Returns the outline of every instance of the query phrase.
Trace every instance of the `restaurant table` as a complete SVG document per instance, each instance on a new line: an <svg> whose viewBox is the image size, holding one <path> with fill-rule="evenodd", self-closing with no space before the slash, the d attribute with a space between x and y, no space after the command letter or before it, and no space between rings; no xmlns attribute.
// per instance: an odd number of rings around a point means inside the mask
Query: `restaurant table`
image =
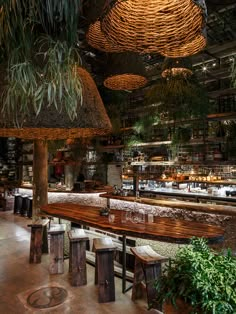
<svg viewBox="0 0 236 314"><path fill-rule="evenodd" d="M147 216L144 223L134 223L130 221L121 222L123 210L110 209L110 214L114 214L114 222L109 222L108 216L101 216L100 213L101 208L97 207L71 203L52 203L41 207L41 211L46 214L80 224L118 234L118 235L122 235L123 241L122 290L124 293L126 290L126 236L128 236L173 243L184 244L189 244L192 237L203 237L207 239L209 244L216 243L223 241L224 233L224 229L218 226L197 222L171 218L166 218L154 216L153 222L147 222Z"/></svg>

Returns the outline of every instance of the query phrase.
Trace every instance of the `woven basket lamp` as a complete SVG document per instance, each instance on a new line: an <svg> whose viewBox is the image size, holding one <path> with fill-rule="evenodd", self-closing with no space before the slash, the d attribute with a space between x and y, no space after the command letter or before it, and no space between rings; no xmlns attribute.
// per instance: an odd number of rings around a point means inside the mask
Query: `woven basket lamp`
<svg viewBox="0 0 236 314"><path fill-rule="evenodd" d="M42 139L51 140L72 138L91 137L100 135L104 135L111 132L112 127L103 103L94 81L89 73L84 68L78 67L78 73L82 82L83 88L83 104L78 104L77 113L77 117L75 120L71 121L65 110L58 112L52 104L49 108L45 105L37 116L32 112L27 116L25 118L22 127L19 128L15 127L14 121L5 119L0 120L0 137L16 137L26 139Z"/></svg>
<svg viewBox="0 0 236 314"><path fill-rule="evenodd" d="M143 53L160 53L168 57L182 57L194 54L198 52L204 48L206 44L206 39L203 30L205 25L206 15L206 8L204 0L185 0L181 1L159 0L117 0L114 4L108 5L102 19L101 28L108 40L113 42L127 50Z"/></svg>
<svg viewBox="0 0 236 314"><path fill-rule="evenodd" d="M182 76L187 77L192 75L193 73L191 69L191 63L189 58L165 58L163 65L163 69L161 75L165 78L172 76L172 77L181 75Z"/></svg>
<svg viewBox="0 0 236 314"><path fill-rule="evenodd" d="M101 29L101 23L98 19L97 21L91 24L90 25L87 33L86 34L86 39L89 45L96 49L106 52L123 52L125 49L121 47L120 47L115 43L113 43L107 40L106 36L104 34Z"/></svg>
<svg viewBox="0 0 236 314"><path fill-rule="evenodd" d="M108 64L107 77L104 81L104 86L110 89L115 90L132 90L140 88L147 84L147 79L145 75L145 68L141 60L139 55L135 53L129 53L125 52L127 53L113 54L108 58Z"/></svg>

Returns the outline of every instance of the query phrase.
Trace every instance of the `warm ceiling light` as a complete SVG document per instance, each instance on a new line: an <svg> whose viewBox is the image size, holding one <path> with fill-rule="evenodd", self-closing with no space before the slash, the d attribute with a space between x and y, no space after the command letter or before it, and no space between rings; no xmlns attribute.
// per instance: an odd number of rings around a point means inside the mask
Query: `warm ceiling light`
<svg viewBox="0 0 236 314"><path fill-rule="evenodd" d="M132 90L140 88L147 84L147 79L145 75L145 68L141 60L139 55L134 53L121 53L119 54L113 54L108 58L107 76L104 82L104 86L110 89L117 90Z"/></svg>
<svg viewBox="0 0 236 314"><path fill-rule="evenodd" d="M180 75L186 77L192 75L191 64L190 59L188 58L166 58L163 64L162 77L176 76Z"/></svg>
<svg viewBox="0 0 236 314"><path fill-rule="evenodd" d="M191 55L198 52L203 49L206 44L206 39L203 30L205 26L206 14L206 8L204 0L200 1L188 0L177 1L161 0L118 0L108 5L101 22L101 28L108 40L125 49L130 51L134 51L142 53L160 53L169 57L181 57Z"/></svg>

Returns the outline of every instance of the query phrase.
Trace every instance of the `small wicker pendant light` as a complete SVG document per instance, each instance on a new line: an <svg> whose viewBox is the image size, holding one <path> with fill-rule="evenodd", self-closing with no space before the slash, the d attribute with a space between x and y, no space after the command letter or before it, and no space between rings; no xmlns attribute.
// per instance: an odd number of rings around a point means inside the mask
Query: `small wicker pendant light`
<svg viewBox="0 0 236 314"><path fill-rule="evenodd" d="M166 78L172 76L172 77L181 75L182 76L186 77L192 75L193 73L191 69L191 63L190 58L165 58L162 69L162 77Z"/></svg>
<svg viewBox="0 0 236 314"><path fill-rule="evenodd" d="M101 30L101 23L98 19L97 21L91 24L90 24L86 37L88 44L94 48L105 52L123 52L125 49L121 47L120 47L115 43L113 43L107 40L106 36L104 34Z"/></svg>
<svg viewBox="0 0 236 314"><path fill-rule="evenodd" d="M0 137L16 137L26 139L42 139L51 140L72 138L91 137L99 135L104 135L111 132L112 127L96 85L90 74L83 68L79 67L78 71L83 87L83 100L82 105L78 103L77 114L77 118L71 121L65 110L58 112L53 105L48 107L44 105L37 117L33 111L25 117L21 127L19 128L15 127L14 120L11 116L7 120L2 118L0 121ZM18 118L20 121L20 112Z"/></svg>
<svg viewBox="0 0 236 314"><path fill-rule="evenodd" d="M104 86L110 89L115 90L132 90L140 88L147 84L147 79L145 76L145 69L143 63L142 63L139 55L134 53L130 53L126 52L127 53L113 54L108 58L108 66L107 77L104 81Z"/></svg>
<svg viewBox="0 0 236 314"><path fill-rule="evenodd" d="M191 55L198 52L203 49L206 44L206 39L203 32L206 16L206 8L204 0L184 0L180 1L160 0L118 0L114 3L108 5L101 23L101 28L108 40L113 42L127 50L145 53L160 53L166 56L173 57L181 57Z"/></svg>

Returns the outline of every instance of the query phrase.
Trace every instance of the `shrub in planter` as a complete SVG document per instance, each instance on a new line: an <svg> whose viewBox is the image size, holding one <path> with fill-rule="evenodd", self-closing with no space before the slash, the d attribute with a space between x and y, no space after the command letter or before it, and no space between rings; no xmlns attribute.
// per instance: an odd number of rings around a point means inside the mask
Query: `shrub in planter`
<svg viewBox="0 0 236 314"><path fill-rule="evenodd" d="M205 239L201 238L193 238L190 245L178 250L175 259L171 259L164 269L161 277L156 283L157 301L164 304L166 301L168 309L168 304L172 303L177 309L180 298L193 308L187 313L222 314L236 314L236 258L233 257L229 249L226 254L216 252L209 248ZM169 313L166 310L165 314Z"/></svg>

